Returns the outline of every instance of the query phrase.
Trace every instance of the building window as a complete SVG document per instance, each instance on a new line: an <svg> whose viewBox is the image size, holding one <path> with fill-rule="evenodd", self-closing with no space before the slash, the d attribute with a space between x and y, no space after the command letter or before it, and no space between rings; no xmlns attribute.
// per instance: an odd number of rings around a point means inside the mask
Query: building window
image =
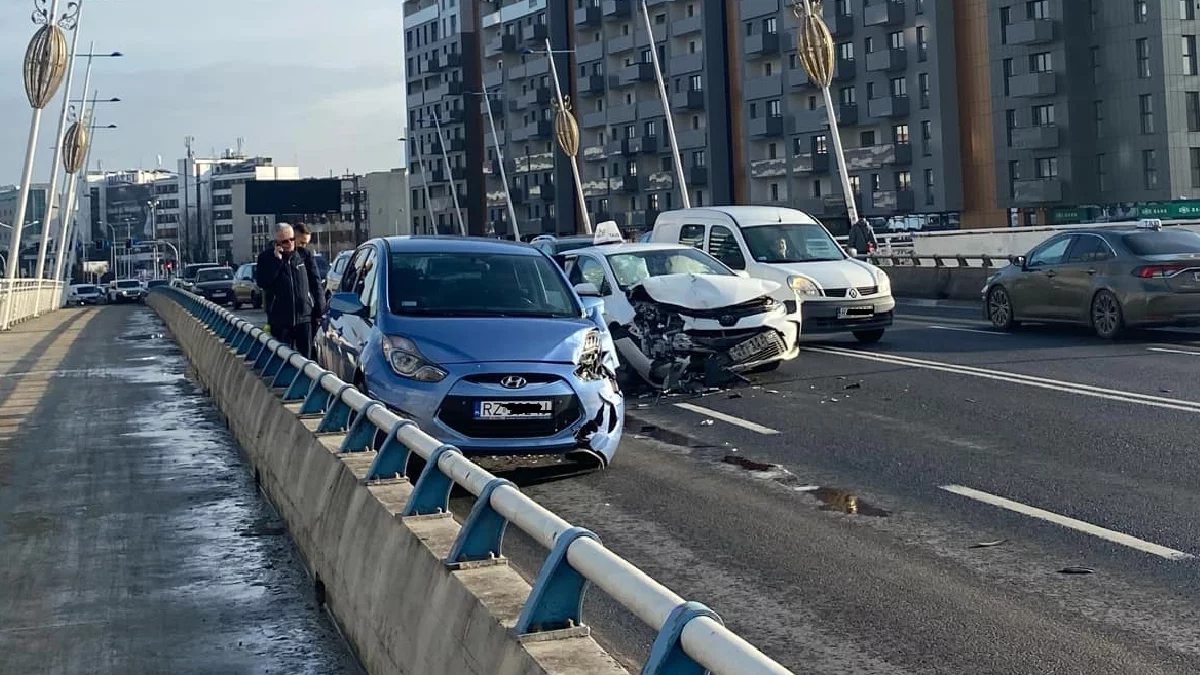
<svg viewBox="0 0 1200 675"><path fill-rule="evenodd" d="M1005 58L1002 63L1002 70L1004 85L1004 96L1010 96L1010 80L1013 75L1013 58Z"/></svg>
<svg viewBox="0 0 1200 675"><path fill-rule="evenodd" d="M918 61L923 62L928 59L928 39L926 26L918 26L916 30L916 34L918 53Z"/></svg>
<svg viewBox="0 0 1200 675"><path fill-rule="evenodd" d="M767 116L773 118L781 116L781 101L778 99L767 100L766 106L767 112Z"/></svg>
<svg viewBox="0 0 1200 675"><path fill-rule="evenodd" d="M1029 56L1029 73L1044 73L1052 71L1052 60L1050 52L1034 53Z"/></svg>
<svg viewBox="0 0 1200 675"><path fill-rule="evenodd" d="M1097 100L1093 102L1093 112L1097 138L1101 137L1104 132L1104 100Z"/></svg>
<svg viewBox="0 0 1200 675"><path fill-rule="evenodd" d="M1142 134L1150 134L1154 133L1154 127L1153 100L1151 94L1139 95L1140 121Z"/></svg>
<svg viewBox="0 0 1200 675"><path fill-rule="evenodd" d="M1193 91L1185 92L1186 117L1187 129L1190 132L1200 132L1200 92Z"/></svg>
<svg viewBox="0 0 1200 675"><path fill-rule="evenodd" d="M1196 147L1189 148L1190 154L1191 184L1193 188L1200 188L1200 148Z"/></svg>
<svg viewBox="0 0 1200 675"><path fill-rule="evenodd" d="M1093 84L1100 84L1102 74L1101 57L1102 53L1099 47L1091 47L1090 52L1090 57L1091 63Z"/></svg>
<svg viewBox="0 0 1200 675"><path fill-rule="evenodd" d="M1136 40L1137 72L1139 78L1145 79L1151 77L1150 60L1150 52L1149 41L1145 38Z"/></svg>
<svg viewBox="0 0 1200 675"><path fill-rule="evenodd" d="M1097 184L1099 192L1103 193L1107 191L1107 159L1105 154L1100 154L1096 156L1097 176Z"/></svg>
<svg viewBox="0 0 1200 675"><path fill-rule="evenodd" d="M889 34L888 37L890 49L896 50L905 48L904 35L903 31L897 31Z"/></svg>
<svg viewBox="0 0 1200 675"><path fill-rule="evenodd" d="M1016 183L1021 180L1021 175L1020 162L1017 160L1010 160L1008 166L1009 192L1009 198L1015 198L1016 188Z"/></svg>
<svg viewBox="0 0 1200 675"><path fill-rule="evenodd" d="M907 124L893 126L893 135L894 143L901 144L908 144L910 140L909 135L909 128Z"/></svg>
<svg viewBox="0 0 1200 675"><path fill-rule="evenodd" d="M779 184L777 183L770 183L770 201L775 202L779 201L780 197Z"/></svg>
<svg viewBox="0 0 1200 675"><path fill-rule="evenodd" d="M1053 125L1055 121L1054 114L1054 107L1051 103L1050 105L1041 105L1032 107L1032 125L1040 127Z"/></svg>
<svg viewBox="0 0 1200 675"><path fill-rule="evenodd" d="M1197 66L1196 39L1196 35L1184 35L1182 38L1182 51L1184 70L1184 75L1195 75L1199 74Z"/></svg>
<svg viewBox="0 0 1200 675"><path fill-rule="evenodd" d="M1045 19L1049 18L1049 4L1048 0L1031 0L1026 3L1026 12L1027 18L1031 20L1040 19Z"/></svg>
<svg viewBox="0 0 1200 675"><path fill-rule="evenodd" d="M999 11L1001 34L1001 39L1002 43L1007 44L1007 28L1012 24L1011 15L1011 7L1007 6L1002 6Z"/></svg>
<svg viewBox="0 0 1200 675"><path fill-rule="evenodd" d="M907 82L906 78L901 77L899 78L895 78L890 81L890 88L891 96L896 97L902 97L907 95Z"/></svg>
<svg viewBox="0 0 1200 675"><path fill-rule="evenodd" d="M1057 178L1058 174L1058 170L1057 157L1046 157L1036 159L1035 164L1035 177L1042 180Z"/></svg>
<svg viewBox="0 0 1200 675"><path fill-rule="evenodd" d="M1005 111L1005 125L1007 146L1012 147L1013 130L1018 128L1017 118L1015 109L1010 109Z"/></svg>
<svg viewBox="0 0 1200 675"><path fill-rule="evenodd" d="M1158 185L1157 160L1156 151L1152 149L1147 149L1142 152L1143 165L1144 187L1148 190L1156 189Z"/></svg>
<svg viewBox="0 0 1200 675"><path fill-rule="evenodd" d="M929 120L922 120L921 125L922 151L923 156L931 156L932 154L931 142L933 137L932 132L932 122Z"/></svg>
<svg viewBox="0 0 1200 675"><path fill-rule="evenodd" d="M1146 23L1148 19L1148 11L1147 0L1135 0L1134 3L1135 23Z"/></svg>
<svg viewBox="0 0 1200 675"><path fill-rule="evenodd" d="M852 86L839 88L839 101L842 105L849 106L856 105L856 88Z"/></svg>
<svg viewBox="0 0 1200 675"><path fill-rule="evenodd" d="M934 179L934 173L932 169L924 169L924 182L925 204L931 206L935 204Z"/></svg>
<svg viewBox="0 0 1200 675"><path fill-rule="evenodd" d="M898 190L902 190L906 191L911 190L911 173L908 171L900 171L895 174L895 188Z"/></svg>
<svg viewBox="0 0 1200 675"><path fill-rule="evenodd" d="M1194 0L1180 0L1180 4L1181 20L1195 20L1195 4Z"/></svg>
<svg viewBox="0 0 1200 675"><path fill-rule="evenodd" d="M928 73L918 73L918 82L920 106L923 109L928 109L930 106L930 78Z"/></svg>

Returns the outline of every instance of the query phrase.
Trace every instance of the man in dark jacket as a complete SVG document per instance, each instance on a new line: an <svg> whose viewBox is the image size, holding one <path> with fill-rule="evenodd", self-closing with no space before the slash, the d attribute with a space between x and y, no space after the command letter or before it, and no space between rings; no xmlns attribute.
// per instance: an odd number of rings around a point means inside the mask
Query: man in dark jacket
<svg viewBox="0 0 1200 675"><path fill-rule="evenodd" d="M874 251L877 241L873 228L865 218L859 218L851 227L849 231L848 244L850 248L856 249L858 255L866 255Z"/></svg>
<svg viewBox="0 0 1200 675"><path fill-rule="evenodd" d="M273 245L261 253L257 259L256 280L266 299L266 312L272 335L298 352L310 358L313 356L313 316L324 314L324 295L317 290L316 268L295 248L295 235L292 227L284 222L276 227Z"/></svg>
<svg viewBox="0 0 1200 675"><path fill-rule="evenodd" d="M311 288L314 296L325 297L324 288L320 278L320 270L314 258L314 254L308 249L312 236L310 228L302 223L298 223L293 226L296 252L302 255L306 265L312 269L319 283ZM314 328L314 335L324 314L318 308L324 309L324 302L314 303L314 310L311 322Z"/></svg>

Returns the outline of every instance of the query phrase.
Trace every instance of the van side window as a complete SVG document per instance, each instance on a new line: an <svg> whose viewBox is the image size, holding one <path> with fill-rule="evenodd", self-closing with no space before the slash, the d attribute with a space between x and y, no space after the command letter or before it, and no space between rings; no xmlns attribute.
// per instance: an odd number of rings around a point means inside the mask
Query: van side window
<svg viewBox="0 0 1200 675"><path fill-rule="evenodd" d="M746 261L735 236L729 228L722 226L714 225L711 229L708 241L708 253L732 269L737 270L745 269Z"/></svg>
<svg viewBox="0 0 1200 675"><path fill-rule="evenodd" d="M704 243L705 225L688 224L681 227L679 238L679 243L685 245L697 248L702 248Z"/></svg>

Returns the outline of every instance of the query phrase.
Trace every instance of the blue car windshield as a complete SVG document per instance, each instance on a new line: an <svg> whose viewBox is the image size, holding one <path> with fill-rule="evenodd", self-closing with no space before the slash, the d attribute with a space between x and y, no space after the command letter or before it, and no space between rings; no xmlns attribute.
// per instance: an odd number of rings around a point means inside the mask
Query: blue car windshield
<svg viewBox="0 0 1200 675"><path fill-rule="evenodd" d="M498 253L419 253L397 252L390 255L388 299L392 314L408 316L574 318L583 313L572 292L551 260L542 256Z"/></svg>

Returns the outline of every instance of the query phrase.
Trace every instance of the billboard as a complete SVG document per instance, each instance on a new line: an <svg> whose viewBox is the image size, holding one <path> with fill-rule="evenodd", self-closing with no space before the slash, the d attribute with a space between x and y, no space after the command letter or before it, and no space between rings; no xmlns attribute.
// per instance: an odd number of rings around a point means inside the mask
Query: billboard
<svg viewBox="0 0 1200 675"><path fill-rule="evenodd" d="M336 179L321 179L250 181L245 184L246 214L251 215L267 215L284 216L298 214L322 214L339 213L341 209L342 180Z"/></svg>

